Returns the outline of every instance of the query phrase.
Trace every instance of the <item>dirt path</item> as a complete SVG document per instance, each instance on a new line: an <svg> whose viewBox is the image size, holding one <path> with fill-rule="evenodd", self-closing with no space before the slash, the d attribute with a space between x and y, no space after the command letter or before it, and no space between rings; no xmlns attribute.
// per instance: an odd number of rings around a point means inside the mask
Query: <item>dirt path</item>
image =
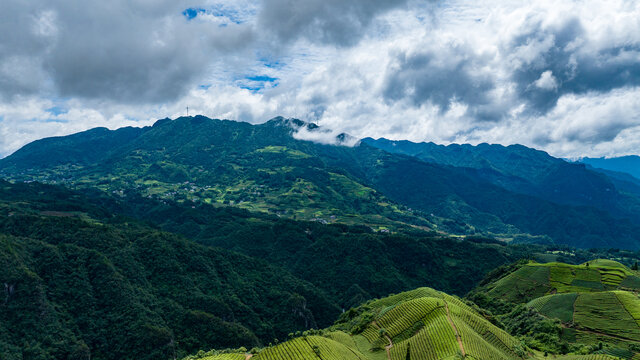
<svg viewBox="0 0 640 360"><path fill-rule="evenodd" d="M385 338L389 341L389 345L385 346L385 348L388 360L391 360L390 350L393 346L392 340L389 336L385 334ZM377 324L375 320L371 322L376 328L380 329L379 325Z"/></svg>
<svg viewBox="0 0 640 360"><path fill-rule="evenodd" d="M248 360L252 358L253 356L253 354L249 354L251 353L247 354L246 353L246 357L245 360Z"/></svg>
<svg viewBox="0 0 640 360"><path fill-rule="evenodd" d="M390 350L393 346L392 340L389 336L385 335L385 336L389 342L389 345L385 346L385 349L387 354L388 360L391 360Z"/></svg>
<svg viewBox="0 0 640 360"><path fill-rule="evenodd" d="M447 318L451 326L454 331L456 338L457 341L463 357L465 357L466 353L460 336L458 331L450 316L448 305L446 301L444 301L446 311L447 315Z"/></svg>
<svg viewBox="0 0 640 360"><path fill-rule="evenodd" d="M638 343L640 343L639 341L619 336L600 332L586 328L578 326L575 326L574 329L584 332L590 333L592 334L610 338L624 341L628 341Z"/></svg>

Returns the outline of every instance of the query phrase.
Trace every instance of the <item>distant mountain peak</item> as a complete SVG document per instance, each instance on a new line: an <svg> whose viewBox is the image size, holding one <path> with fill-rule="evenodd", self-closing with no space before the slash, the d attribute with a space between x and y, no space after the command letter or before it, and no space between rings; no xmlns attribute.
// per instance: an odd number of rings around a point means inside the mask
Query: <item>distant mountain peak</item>
<svg viewBox="0 0 640 360"><path fill-rule="evenodd" d="M305 127L309 130L313 130L319 128L318 125L294 118L285 118L281 116L277 116L268 121L267 120L267 124L271 124L277 126L286 126L290 127L295 130Z"/></svg>
<svg viewBox="0 0 640 360"><path fill-rule="evenodd" d="M599 169L629 174L635 178L640 180L640 156L630 155L626 155L628 156L612 157L592 158L586 157L575 160L577 161L586 164L594 168Z"/></svg>
<svg viewBox="0 0 640 360"><path fill-rule="evenodd" d="M155 122L152 126L155 127L160 126L169 122L173 120L167 117L166 118L160 119Z"/></svg>
<svg viewBox="0 0 640 360"><path fill-rule="evenodd" d="M313 123L294 118L286 118L279 116L267 121L266 124L275 126L288 127L291 129L291 135L296 139L309 141L327 145L347 146L350 147L356 146L360 143L359 139L343 132L342 133L338 133L332 129L321 127Z"/></svg>

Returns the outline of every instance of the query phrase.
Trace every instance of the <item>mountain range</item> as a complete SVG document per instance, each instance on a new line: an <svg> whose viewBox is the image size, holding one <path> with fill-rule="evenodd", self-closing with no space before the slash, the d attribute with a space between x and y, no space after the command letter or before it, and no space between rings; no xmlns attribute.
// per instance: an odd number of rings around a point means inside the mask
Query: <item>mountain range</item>
<svg viewBox="0 0 640 360"><path fill-rule="evenodd" d="M295 135L300 129L310 132L323 132L322 128L293 119L277 118L259 125L196 116L161 120L151 127L110 130L99 128L68 136L38 140L0 161L0 176L13 181L37 181L67 185L77 189L91 187L122 195L133 194L160 199L238 207L252 211L266 212L287 218L367 226L379 231L422 229L457 235L481 235L507 241L561 244L585 248L596 247L639 249L640 192L634 184L524 146L462 145L441 146L430 143L364 139L352 146L323 144L298 139Z"/></svg>
<svg viewBox="0 0 640 360"><path fill-rule="evenodd" d="M579 159L579 162L586 164L595 169L599 169L628 174L632 176L637 180L640 180L640 156L630 155L629 156L625 156L609 158L591 158L587 157Z"/></svg>

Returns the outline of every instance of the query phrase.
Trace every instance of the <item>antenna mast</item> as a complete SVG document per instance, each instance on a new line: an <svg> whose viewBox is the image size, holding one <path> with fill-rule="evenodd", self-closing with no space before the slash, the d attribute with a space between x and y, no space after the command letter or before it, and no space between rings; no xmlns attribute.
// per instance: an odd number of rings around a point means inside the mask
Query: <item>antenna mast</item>
<svg viewBox="0 0 640 360"><path fill-rule="evenodd" d="M186 108L187 116L189 116L189 107L187 106Z"/></svg>

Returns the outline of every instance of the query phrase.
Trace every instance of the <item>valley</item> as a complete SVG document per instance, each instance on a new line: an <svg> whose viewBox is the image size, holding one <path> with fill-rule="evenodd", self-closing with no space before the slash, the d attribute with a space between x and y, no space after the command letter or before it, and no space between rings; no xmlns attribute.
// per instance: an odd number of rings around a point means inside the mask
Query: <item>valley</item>
<svg viewBox="0 0 640 360"><path fill-rule="evenodd" d="M512 160L500 162L480 151L476 156L486 160L462 164L424 159L416 154L388 152L367 140L353 146L320 144L293 137L300 128L321 131L299 120L276 118L260 126L198 117L159 120L153 127L92 130L66 137L38 140L0 161L0 213L0 232L5 300L0 309L0 349L7 359L89 358L282 359L503 359L544 358L544 354L561 359L632 359L636 354L636 305L640 279L634 217L626 215L628 200L608 203L565 198L552 203L544 184L572 187L583 179L594 186L581 189L597 199L603 187L616 187L606 176L581 167L564 186L565 175L550 175L518 187L546 162L563 168L564 162L520 147L517 152L539 156L536 165L514 167L513 148L492 149ZM621 191L620 200L634 195Z"/></svg>
<svg viewBox="0 0 640 360"><path fill-rule="evenodd" d="M321 0L86 0L0 0L0 360L640 360L640 0L507 1Z"/></svg>

